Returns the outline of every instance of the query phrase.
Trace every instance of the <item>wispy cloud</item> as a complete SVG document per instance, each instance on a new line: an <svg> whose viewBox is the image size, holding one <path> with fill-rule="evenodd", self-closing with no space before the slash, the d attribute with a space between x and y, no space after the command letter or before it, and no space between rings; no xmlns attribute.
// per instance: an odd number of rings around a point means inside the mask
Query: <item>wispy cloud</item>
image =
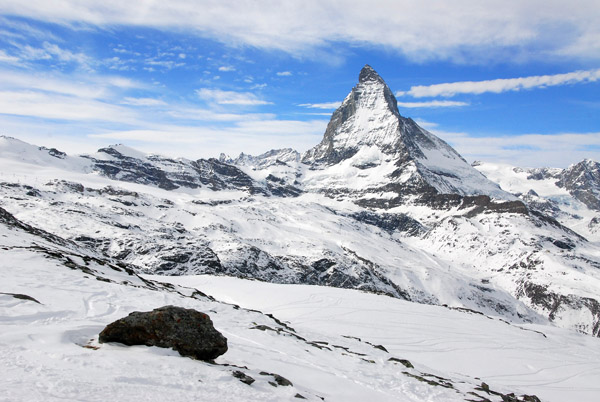
<svg viewBox="0 0 600 402"><path fill-rule="evenodd" d="M176 0L169 2L146 2L141 13L137 2L111 1L98 8L95 0L66 1L24 0L3 0L0 4L0 13L81 27L85 24L102 27L120 25L143 26L180 32L184 30L232 45L242 44L260 48L280 50L302 56L319 55L318 49L332 48L340 41L353 44L381 46L394 50L415 61L438 59L466 63L485 63L491 60L501 61L546 60L550 58L575 58L583 60L600 60L600 8L595 0L580 0L570 3L567 11L562 0L490 0L482 4L467 0L444 1L434 0L428 2L376 0L369 2L350 0L341 3L333 0L287 0L285 8L265 6L265 2L242 2L231 0L220 0L217 6L198 7L195 0Z"/></svg>
<svg viewBox="0 0 600 402"><path fill-rule="evenodd" d="M156 68L160 68L164 69L169 70L179 67L181 67L185 66L185 62L177 62L173 60L158 60L151 58L150 58L145 61L146 65L153 69Z"/></svg>
<svg viewBox="0 0 600 402"><path fill-rule="evenodd" d="M26 61L45 60L53 59L60 63L74 63L87 70L92 70L95 60L82 52L76 52L60 47L59 45L47 42L43 42L42 47L34 47L30 45L19 46L19 58Z"/></svg>
<svg viewBox="0 0 600 402"><path fill-rule="evenodd" d="M434 101L420 102L399 102L397 103L399 107L408 108L429 108L450 107L460 107L470 105L466 102L456 101L444 101L432 100Z"/></svg>
<svg viewBox="0 0 600 402"><path fill-rule="evenodd" d="M288 147L303 151L313 146L319 141L327 125L327 120L300 121L296 120L269 120L241 121L231 126L223 127L171 126L165 125L142 129L113 131L90 135L95 140L113 140L136 144L136 148L150 152L155 152L157 144L160 144L161 153L192 158L215 156L222 152L233 155L243 153L258 154L266 151L271 144L277 144L277 147ZM185 147L180 146L185 143Z"/></svg>
<svg viewBox="0 0 600 402"><path fill-rule="evenodd" d="M451 97L460 94L480 94L488 92L497 93L525 90L537 88L583 83L595 82L600 80L600 69L592 70L580 70L568 73L551 75L543 75L506 79L498 79L482 81L467 81L437 84L426 86L413 86L407 91L399 91L396 96L410 96L418 98L425 97Z"/></svg>
<svg viewBox="0 0 600 402"><path fill-rule="evenodd" d="M292 72L288 71L282 71L280 72L276 72L276 75L279 76L292 76Z"/></svg>
<svg viewBox="0 0 600 402"><path fill-rule="evenodd" d="M231 72L236 70L235 67L231 66L220 66L218 69L218 71L225 72Z"/></svg>
<svg viewBox="0 0 600 402"><path fill-rule="evenodd" d="M201 89L196 90L196 94L202 99L214 103L222 105L230 105L253 106L272 104L273 103L258 98L255 94L248 92L243 92L227 91L216 89L201 88Z"/></svg>
<svg viewBox="0 0 600 402"><path fill-rule="evenodd" d="M141 98L125 97L121 102L121 104L136 106L163 106L167 104L163 101L159 99L151 98Z"/></svg>
<svg viewBox="0 0 600 402"><path fill-rule="evenodd" d="M80 121L88 120L115 122L128 124L136 121L134 115L127 110L114 105L91 99L84 100L83 98L36 92L28 92L0 91L0 110L2 114L34 117L38 118Z"/></svg>
<svg viewBox="0 0 600 402"><path fill-rule="evenodd" d="M462 132L448 132L434 129L434 133L452 145L462 156L471 161L480 160L505 163L523 167L541 167L545 166L564 167L587 158L600 160L600 132L580 133L530 134L507 136L477 136Z"/></svg>
<svg viewBox="0 0 600 402"><path fill-rule="evenodd" d="M269 120L276 119L276 115L269 113L234 113L218 112L211 110L194 107L185 107L178 106L167 111L168 115L179 120L193 120L209 122L234 122L246 120Z"/></svg>
<svg viewBox="0 0 600 402"><path fill-rule="evenodd" d="M322 109L334 109L338 108L341 104L343 102L337 101L333 102L317 103L308 103L300 104L297 106L307 107L305 108Z"/></svg>
<svg viewBox="0 0 600 402"><path fill-rule="evenodd" d="M18 57L7 54L5 51L0 49L0 63L6 63L13 64L17 64L20 60Z"/></svg>

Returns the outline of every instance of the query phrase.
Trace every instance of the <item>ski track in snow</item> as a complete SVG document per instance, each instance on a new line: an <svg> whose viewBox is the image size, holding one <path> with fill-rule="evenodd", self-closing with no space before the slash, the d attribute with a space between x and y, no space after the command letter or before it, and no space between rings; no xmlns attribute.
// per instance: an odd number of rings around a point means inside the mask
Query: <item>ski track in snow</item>
<svg viewBox="0 0 600 402"><path fill-rule="evenodd" d="M384 345L392 354L408 358L418 368L419 363L440 372L480 378L489 384L501 385L507 388L515 387L535 394L545 401L596 401L600 395L600 340L553 327L529 324L518 327L498 320L477 315L445 310L441 307L421 305L355 291L299 285L280 285L223 277L194 276L166 278L171 283L196 287L213 296L249 308L260 309L287 321L296 329L307 329L331 336L351 335L372 343ZM534 330L546 334L546 338Z"/></svg>

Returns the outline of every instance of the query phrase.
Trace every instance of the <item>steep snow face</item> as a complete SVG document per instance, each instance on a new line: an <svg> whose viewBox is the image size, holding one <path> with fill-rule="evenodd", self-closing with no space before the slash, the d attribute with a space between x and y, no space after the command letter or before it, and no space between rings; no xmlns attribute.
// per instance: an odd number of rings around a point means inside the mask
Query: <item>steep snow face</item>
<svg viewBox="0 0 600 402"><path fill-rule="evenodd" d="M314 174L307 173L307 189L312 190L325 189L343 191L344 182L350 182L339 175L335 165L351 160L349 164L364 171L351 176L370 177L367 183L362 183L363 192L382 192L381 187L398 184L395 193L435 192L442 194L476 195L483 194L499 199L510 200L515 198L505 192L474 169L448 144L419 126L411 119L402 117L398 111L396 98L384 81L368 64L360 72L359 81L332 116L321 143L305 153L302 158L303 162L322 172ZM325 175L333 180L320 180ZM377 172L368 172L374 168L379 168ZM379 156L373 149L380 151Z"/></svg>

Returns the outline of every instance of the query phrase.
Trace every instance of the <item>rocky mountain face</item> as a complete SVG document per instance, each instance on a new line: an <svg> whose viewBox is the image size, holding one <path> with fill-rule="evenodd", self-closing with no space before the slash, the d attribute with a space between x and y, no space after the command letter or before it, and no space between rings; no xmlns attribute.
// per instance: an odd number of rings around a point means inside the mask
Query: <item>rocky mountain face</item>
<svg viewBox="0 0 600 402"><path fill-rule="evenodd" d="M586 159L565 169L547 168L541 168L527 169L515 168L516 173L523 172L527 172L527 179L540 181L547 180L553 180L555 185L560 188L567 190L573 197L584 204L590 209L600 212L600 163Z"/></svg>
<svg viewBox="0 0 600 402"><path fill-rule="evenodd" d="M572 196L586 205L590 209L600 212L600 163L590 160L586 160L571 166L563 171L560 175L559 179L556 183L557 186L566 189Z"/></svg>
<svg viewBox="0 0 600 402"><path fill-rule="evenodd" d="M180 188L188 188L193 189L204 187L216 191L227 189L244 191L250 194L257 194L285 196L296 196L299 190L290 186L281 185L277 180L263 184L257 183L250 177L235 166L213 158L192 161L181 158L176 160L153 155L149 156L142 155L136 151L121 145L99 149L96 154L82 156L90 161L93 170L113 179L135 183L153 185L166 190L174 190Z"/></svg>
<svg viewBox="0 0 600 402"><path fill-rule="evenodd" d="M479 311L516 322L548 322L598 336L600 332L600 244L593 234L598 228L598 164L588 160L567 169L522 170L469 164L450 146L399 113L394 96L380 76L368 65L359 74L359 81L333 115L321 143L302 155L291 149L273 150L260 155L191 160L146 155L121 145L104 148L92 155L70 156L55 149L41 148L6 137L0 139L0 168L13 174L0 177L0 206L24 222L133 267L139 272L178 275L206 273L251 278L272 282L313 284L358 289L413 301Z"/></svg>

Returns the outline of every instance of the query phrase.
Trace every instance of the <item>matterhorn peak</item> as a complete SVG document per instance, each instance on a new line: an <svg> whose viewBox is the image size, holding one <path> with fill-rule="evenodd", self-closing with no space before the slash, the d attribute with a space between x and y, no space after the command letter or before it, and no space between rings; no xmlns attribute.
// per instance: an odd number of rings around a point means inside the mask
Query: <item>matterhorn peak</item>
<svg viewBox="0 0 600 402"><path fill-rule="evenodd" d="M501 190L496 184L492 183L465 161L455 150L442 140L421 127L413 120L400 115L394 95L380 75L369 65L365 65L360 72L358 83L345 98L341 105L333 114L321 142L303 155L302 162L310 164L313 169L326 169L334 165L342 164L360 169L362 177L369 174L368 169L380 168L388 172L387 176L379 177L380 173L374 173L373 183L386 183L375 190L387 189L392 181L411 187L411 192L418 188L420 192L450 194L471 195L486 194L495 198L510 199L515 198Z"/></svg>
<svg viewBox="0 0 600 402"><path fill-rule="evenodd" d="M302 156L305 163L323 163L331 165L353 156L362 146L374 146L386 151L392 151L398 138L400 118L395 97L384 81L371 66L365 64L359 75L359 82L346 97L338 109L333 114L327 128L322 142Z"/></svg>

